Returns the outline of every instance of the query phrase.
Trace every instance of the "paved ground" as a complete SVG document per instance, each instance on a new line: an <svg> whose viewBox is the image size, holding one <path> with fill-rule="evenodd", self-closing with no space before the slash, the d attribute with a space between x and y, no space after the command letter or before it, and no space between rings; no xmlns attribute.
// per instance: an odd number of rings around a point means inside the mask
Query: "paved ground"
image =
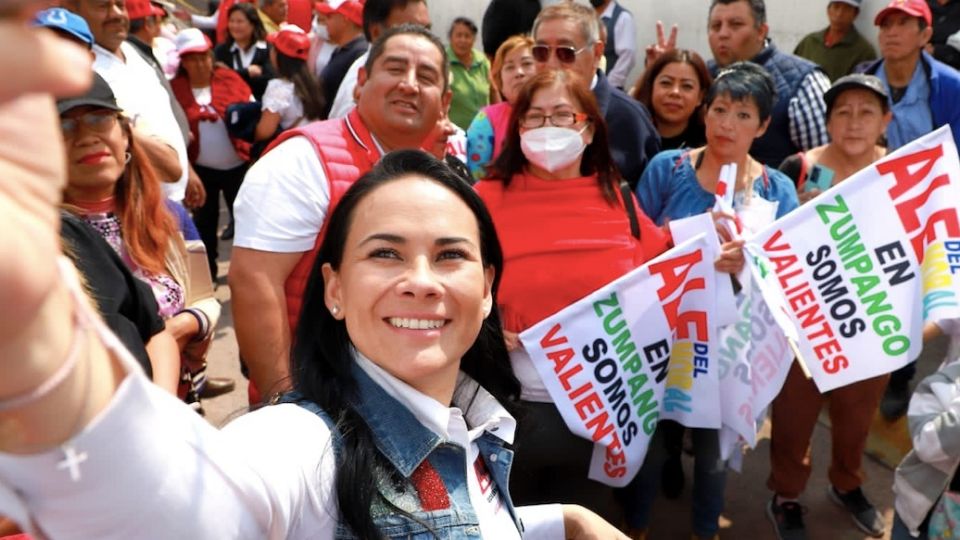
<svg viewBox="0 0 960 540"><path fill-rule="evenodd" d="M769 442L766 428L757 447L745 457L743 473L731 472L728 478L725 513L722 522L721 538L734 539L767 540L775 537L763 510L770 494L765 485L769 464L768 456ZM829 429L824 425L819 425L815 432L812 450L814 472L801 502L808 508L806 519L810 539L815 540L859 540L868 537L853 527L847 514L832 503L827 497L826 469L829 463ZM222 425L231 418L245 412L246 402L246 384L239 371L229 292L225 279L228 263L221 262L217 297L223 304L223 311L209 358L209 373L215 376L228 376L238 381L238 388L230 394L204 402L208 419L215 425ZM689 519L690 485L678 501L660 499L655 506L655 520L651 529L650 539L686 539L690 537ZM892 469L869 457L864 460L868 479L864 487L865 493L882 512L889 527L893 516ZM221 242L222 259L228 262L230 251L229 243ZM689 483L693 462L686 456L684 465ZM928 360L921 365L921 372L932 370L936 361Z"/></svg>

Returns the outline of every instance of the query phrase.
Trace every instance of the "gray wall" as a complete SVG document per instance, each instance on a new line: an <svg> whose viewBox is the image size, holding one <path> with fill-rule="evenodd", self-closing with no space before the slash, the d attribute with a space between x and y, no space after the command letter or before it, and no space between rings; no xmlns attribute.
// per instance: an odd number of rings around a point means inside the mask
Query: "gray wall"
<svg viewBox="0 0 960 540"><path fill-rule="evenodd" d="M619 0L622 5L633 13L637 29L639 48L637 64L631 76L631 81L641 74L643 46L654 41L656 20L662 20L667 31L673 23L679 25L678 46L682 48L691 48L701 53L706 58L710 57L706 33L706 22L710 0ZM825 27L827 23L826 8L829 0L767 0L768 23L773 40L781 49L792 51L797 42L808 33ZM479 25L489 0L427 0L435 32L446 41L446 35L452 20L459 15L469 17ZM864 0L864 5L856 23L859 31L876 45L876 30L872 22L873 16L887 4L886 0ZM549 4L557 0L544 0ZM481 48L478 37L477 49Z"/></svg>

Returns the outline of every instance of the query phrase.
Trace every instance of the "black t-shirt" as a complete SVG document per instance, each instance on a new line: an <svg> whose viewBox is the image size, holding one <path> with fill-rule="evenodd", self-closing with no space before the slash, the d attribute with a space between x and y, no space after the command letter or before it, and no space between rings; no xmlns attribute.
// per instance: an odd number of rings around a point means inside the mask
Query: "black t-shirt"
<svg viewBox="0 0 960 540"><path fill-rule="evenodd" d="M687 128L679 135L672 137L661 137L661 150L684 149L691 149L700 147L706 144L705 131L703 124L692 119L688 123Z"/></svg>
<svg viewBox="0 0 960 540"><path fill-rule="evenodd" d="M88 291L96 302L99 312L110 329L115 333L144 369L148 376L152 376L152 370L144 344L154 335L162 331L166 327L159 313L159 309L150 286L134 276L113 249L94 229L72 214L62 212L61 238L85 281Z"/></svg>

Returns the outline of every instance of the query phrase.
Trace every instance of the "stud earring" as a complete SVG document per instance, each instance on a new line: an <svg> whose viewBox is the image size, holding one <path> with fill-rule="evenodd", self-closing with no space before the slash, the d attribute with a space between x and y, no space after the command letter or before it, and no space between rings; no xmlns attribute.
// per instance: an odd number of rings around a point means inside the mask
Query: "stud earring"
<svg viewBox="0 0 960 540"><path fill-rule="evenodd" d="M330 310L331 314L335 317L339 314L340 310L339 306L335 305L333 306L332 306Z"/></svg>

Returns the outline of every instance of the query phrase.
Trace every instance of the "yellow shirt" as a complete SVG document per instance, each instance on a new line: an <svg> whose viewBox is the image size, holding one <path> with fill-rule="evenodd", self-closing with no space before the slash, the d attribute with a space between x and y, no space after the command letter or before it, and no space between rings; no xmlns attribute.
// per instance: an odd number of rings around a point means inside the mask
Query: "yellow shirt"
<svg viewBox="0 0 960 540"><path fill-rule="evenodd" d="M272 20L268 15L261 10L258 9L258 14L260 19L263 24L267 34L278 32L280 29L279 25Z"/></svg>

